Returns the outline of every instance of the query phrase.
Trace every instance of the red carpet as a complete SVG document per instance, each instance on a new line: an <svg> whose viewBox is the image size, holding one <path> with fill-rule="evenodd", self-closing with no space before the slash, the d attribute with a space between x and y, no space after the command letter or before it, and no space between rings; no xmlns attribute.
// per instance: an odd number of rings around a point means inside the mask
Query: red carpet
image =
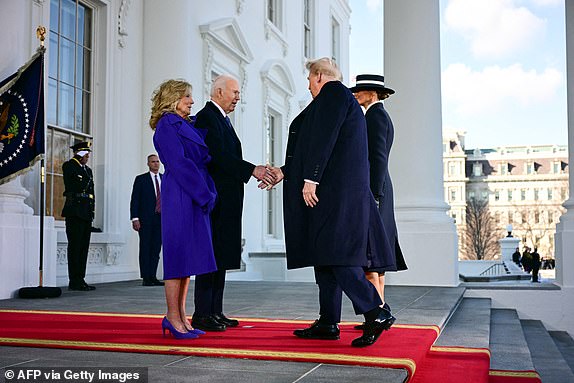
<svg viewBox="0 0 574 383"><path fill-rule="evenodd" d="M376 345L365 348L356 348L349 346L352 340L360 335L360 331L352 329L355 323L346 322L341 325L341 339L337 341L306 340L297 338L292 334L294 329L307 327L309 321L299 321L264 319L240 319L241 323L238 328L230 328L223 333L208 333L194 340L175 340L171 336L161 337L161 315L9 310L0 310L0 346L15 346L114 351L275 360L356 365L406 369L413 382L455 382L514 383L537 382L520 371L520 376L515 372L489 372L489 351L482 349L462 349L430 347L439 335L439 327L431 325L396 325L382 334Z"/></svg>

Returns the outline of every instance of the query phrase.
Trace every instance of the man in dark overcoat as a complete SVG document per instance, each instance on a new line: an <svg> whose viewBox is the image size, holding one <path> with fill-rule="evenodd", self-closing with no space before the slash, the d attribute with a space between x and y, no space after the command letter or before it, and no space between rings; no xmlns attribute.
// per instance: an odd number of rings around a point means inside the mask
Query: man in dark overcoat
<svg viewBox="0 0 574 383"><path fill-rule="evenodd" d="M215 183L218 196L215 207L211 214L214 253L218 270L214 272L195 276L194 296L195 310L192 320L193 327L207 331L223 331L228 327L238 326L238 320L227 318L223 312L223 300L226 270L239 269L241 257L242 216L244 193L244 185L252 176L259 180L266 176L265 166L253 164L243 159L241 143L227 115L234 111L237 103L240 99L239 85L236 79L228 75L222 75L213 80L210 99L202 110L196 114L195 128L208 130L205 140L212 158L209 168L209 172Z"/></svg>
<svg viewBox="0 0 574 383"><path fill-rule="evenodd" d="M375 201L369 189L369 167L367 153L367 135L364 115L352 94L340 81L341 75L336 65L328 57L307 63L309 86L313 100L290 125L285 164L281 171L270 169L278 181L284 177L284 215L287 264L289 269L313 266L319 290L320 316L311 327L293 332L297 337L319 339L339 339L340 331L338 327L341 317L342 291L351 299L356 314L364 314L366 324L363 329L363 335L352 342L352 346L367 346L373 344L384 330L390 327L393 319L389 312L381 307L382 302L375 287L366 279L363 268L368 266L383 267L381 253L390 251Z"/></svg>
<svg viewBox="0 0 574 383"><path fill-rule="evenodd" d="M64 195L66 199L61 215L65 217L66 227L66 233L68 241L67 251L69 282L69 290L87 291L94 290L95 286L88 285L85 281L86 267L90 242L92 222L94 218L95 204L93 175L92 171L86 164L90 156L91 148L91 142L80 142L70 147L74 153L73 157L62 165L63 178L65 187Z"/></svg>
<svg viewBox="0 0 574 383"><path fill-rule="evenodd" d="M161 183L162 175L159 171L160 167L160 162L157 154L150 154L147 158L148 172L139 175L135 178L132 191L130 203L130 215L133 229L138 232L139 238L139 257L140 275L143 280L142 286L163 286L164 282L158 280L156 275L159 261L162 243L161 230Z"/></svg>

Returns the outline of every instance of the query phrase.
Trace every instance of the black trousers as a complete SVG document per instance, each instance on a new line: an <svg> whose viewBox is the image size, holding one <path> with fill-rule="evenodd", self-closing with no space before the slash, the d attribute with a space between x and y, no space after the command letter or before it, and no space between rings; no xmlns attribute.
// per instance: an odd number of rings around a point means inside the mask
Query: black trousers
<svg viewBox="0 0 574 383"><path fill-rule="evenodd" d="M380 297L375 287L366 278L362 267L346 266L322 266L314 268L316 282L319 288L320 321L326 324L335 324L341 322L342 292L344 292L352 302L355 314L363 314L376 308L382 304Z"/></svg>
<svg viewBox="0 0 574 383"><path fill-rule="evenodd" d="M539 266L537 267L533 267L532 270L532 281L534 282L538 282L539 278Z"/></svg>
<svg viewBox="0 0 574 383"><path fill-rule="evenodd" d="M140 229L138 232L139 238L139 256L140 276L145 281L152 281L156 279L157 270L160 257L160 252L162 244L161 229L161 214L155 214L151 221L142 222Z"/></svg>
<svg viewBox="0 0 574 383"><path fill-rule="evenodd" d="M86 267L91 234L91 226L92 222L75 217L66 217L66 233L68 241L67 251L68 263L69 284L74 285L83 284L86 272Z"/></svg>
<svg viewBox="0 0 574 383"><path fill-rule="evenodd" d="M225 283L226 270L220 270L213 272L195 276L194 295L195 314L202 316L223 313L223 299Z"/></svg>

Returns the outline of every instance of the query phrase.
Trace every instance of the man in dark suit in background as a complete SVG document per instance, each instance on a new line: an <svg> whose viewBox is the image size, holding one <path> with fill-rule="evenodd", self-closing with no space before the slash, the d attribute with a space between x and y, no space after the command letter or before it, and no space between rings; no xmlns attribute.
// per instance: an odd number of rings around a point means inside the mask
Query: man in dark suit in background
<svg viewBox="0 0 574 383"><path fill-rule="evenodd" d="M74 151L74 156L62 165L63 178L65 187L64 195L66 199L61 215L65 217L66 227L66 233L68 241L67 251L69 282L68 290L88 291L95 290L95 286L88 285L85 281L86 268L91 232L92 222L94 218L95 207L94 184L92 171L86 164L90 156L91 148L91 142L80 142L70 147Z"/></svg>
<svg viewBox="0 0 574 383"><path fill-rule="evenodd" d="M161 173L159 173L160 163L158 156L154 154L150 154L147 158L148 172L138 175L134 181L130 205L130 215L133 229L138 232L139 238L139 255L140 275L143 280L142 286L163 286L164 282L159 281L156 276L162 242L161 231Z"/></svg>
<svg viewBox="0 0 574 383"><path fill-rule="evenodd" d="M192 326L205 331L223 331L228 327L238 326L239 321L225 317L223 310L223 299L226 270L239 269L241 257L242 214L244 194L244 185L252 176L259 180L266 178L266 169L261 164L257 166L243 159L241 144L227 115L234 111L240 96L238 80L228 75L221 75L213 80L211 92L211 98L196 115L195 128L206 129L207 133L205 140L212 158L208 169L215 183L218 197L215 207L211 214L214 250L218 271L196 276L194 290L195 311L193 315Z"/></svg>

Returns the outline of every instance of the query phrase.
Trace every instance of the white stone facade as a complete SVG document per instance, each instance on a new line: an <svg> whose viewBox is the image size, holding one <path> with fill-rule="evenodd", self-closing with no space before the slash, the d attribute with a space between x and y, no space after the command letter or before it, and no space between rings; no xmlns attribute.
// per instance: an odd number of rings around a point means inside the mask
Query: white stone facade
<svg viewBox="0 0 574 383"><path fill-rule="evenodd" d="M269 1L247 0L203 1L171 0L167 1L80 0L93 14L92 94L89 121L92 128L88 135L95 145L89 164L95 173L96 191L96 218L93 225L102 229L102 233L92 233L86 279L91 283L138 278L138 242L129 220L129 202L132 184L136 175L146 170L146 156L154 151L148 123L151 92L166 78L185 78L193 84L194 112L202 108L208 97L211 79L217 74L230 73L238 78L241 86L241 102L231 117L243 145L244 158L258 165L273 160L276 165L282 165L289 123L310 100L304 65L307 59L327 56L336 59L344 74L348 73L350 7L347 0L273 1L273 17L270 21ZM0 78L5 78L28 60L39 44L34 32L38 25L50 26L52 3L48 0L0 0L0 20L7 30L0 38L3 49L0 55ZM246 187L244 214L244 260L247 274L250 270L249 252L284 251L280 188L271 194L260 191L253 179ZM48 228L53 238L45 252L46 262L52 271L50 284L67 285L66 239L63 220L51 220ZM22 196L19 201L24 215L32 217L32 210L22 203L28 192L32 195L25 200L38 215L37 191L37 169L2 188L0 200L10 200L14 183ZM1 264L10 263L14 246L38 236L32 223L29 237L17 236L2 241ZM4 286L0 298L10 297L19 287L35 284L34 278L17 278ZM304 5L309 7L308 30L303 29ZM51 46L47 38L46 72L49 72ZM303 39L309 35L308 54L312 57L305 57ZM30 251L32 259L37 258L37 251ZM251 273L251 278L262 278L256 273ZM9 233L6 225L1 232Z"/></svg>

